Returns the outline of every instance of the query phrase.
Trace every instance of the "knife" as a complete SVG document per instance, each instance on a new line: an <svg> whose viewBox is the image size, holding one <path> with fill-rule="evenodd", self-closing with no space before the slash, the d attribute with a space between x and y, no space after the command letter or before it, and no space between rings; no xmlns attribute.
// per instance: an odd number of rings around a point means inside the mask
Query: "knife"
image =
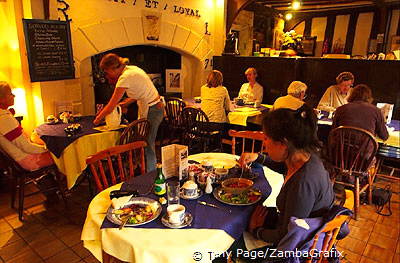
<svg viewBox="0 0 400 263"><path fill-rule="evenodd" d="M123 196L127 196L132 195L134 197L140 196L139 195L139 194L137 190L131 191L115 190L113 191L111 191L109 195L110 195L110 199L117 198L119 198Z"/></svg>
<svg viewBox="0 0 400 263"><path fill-rule="evenodd" d="M198 201L199 204L215 208L223 210L230 213L233 212L229 209L226 209L218 206L214 204L209 203L202 201Z"/></svg>

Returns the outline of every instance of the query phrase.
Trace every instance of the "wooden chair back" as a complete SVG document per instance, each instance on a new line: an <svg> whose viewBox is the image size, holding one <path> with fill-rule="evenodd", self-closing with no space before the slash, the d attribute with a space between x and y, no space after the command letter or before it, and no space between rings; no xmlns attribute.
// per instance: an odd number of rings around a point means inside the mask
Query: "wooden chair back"
<svg viewBox="0 0 400 263"><path fill-rule="evenodd" d="M356 173L359 174L363 174L367 172L376 154L378 148L378 144L374 137L370 132L360 128L345 126L341 126L334 129L329 133L328 142L328 152L330 164L340 172L344 172L350 174Z"/></svg>
<svg viewBox="0 0 400 263"><path fill-rule="evenodd" d="M232 154L237 154L239 155L246 151L250 151L250 148L252 153L257 152L264 152L266 151L265 142L265 136L263 132L261 131L243 131L229 130L228 133L232 138ZM241 144L241 151L237 152L236 151L236 146Z"/></svg>
<svg viewBox="0 0 400 263"><path fill-rule="evenodd" d="M346 215L338 215L331 221L327 223L322 231L315 235L314 240L313 238L313 243L309 251L313 252L317 245L321 233L325 233L322 245L321 252L327 251L328 252L332 249L333 246L336 242L336 238L339 232L342 225L345 221L350 219L350 216ZM354 196L352 191L346 190L346 200L343 206L351 210L352 210L354 203ZM325 253L321 253L322 256L318 258L317 262L327 262L324 255ZM305 263L310 263L315 262L312 258L308 258Z"/></svg>
<svg viewBox="0 0 400 263"><path fill-rule="evenodd" d="M200 109L193 107L185 107L182 112L182 124L184 127L186 133L197 134L202 134L204 130L200 128L204 126L199 127L198 123L201 122L209 122L209 120L206 114Z"/></svg>
<svg viewBox="0 0 400 263"><path fill-rule="evenodd" d="M146 172L144 148L148 144L144 141L138 141L130 143L112 147L90 156L86 159L86 163L90 168L93 177L99 192L102 191L110 186L127 180L135 176L135 170L140 167L140 174L144 174Z"/></svg>
<svg viewBox="0 0 400 263"><path fill-rule="evenodd" d="M121 145L130 143L136 141L147 141L148 134L149 134L150 127L150 123L147 119L141 118L143 119L136 120L129 124L124 130L121 136L118 144Z"/></svg>
<svg viewBox="0 0 400 263"><path fill-rule="evenodd" d="M183 110L186 106L186 103L181 99L172 97L167 100L165 109L167 117L167 119L166 120L169 126L175 128L179 128L181 125L181 114Z"/></svg>

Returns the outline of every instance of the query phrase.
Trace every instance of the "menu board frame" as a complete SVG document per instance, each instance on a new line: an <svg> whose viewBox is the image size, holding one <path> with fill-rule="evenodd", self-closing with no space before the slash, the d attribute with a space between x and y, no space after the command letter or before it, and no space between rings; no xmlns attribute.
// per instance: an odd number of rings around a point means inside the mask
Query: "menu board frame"
<svg viewBox="0 0 400 263"><path fill-rule="evenodd" d="M30 76L31 82L60 80L69 79L75 79L75 72L71 40L70 24L69 21L33 19L23 19L24 32L28 58ZM46 36L52 37L52 34L57 40L54 45L46 55L39 55L40 49L36 45L35 32L33 31L36 27L41 28L46 30L50 28L51 32L47 32ZM55 71L55 67L51 67L55 64L54 60L47 60L51 55L55 56L59 56L56 51L59 46L65 49L67 60L61 67L59 72ZM45 63L48 62L49 66L44 70L39 68L41 63ZM60 25L64 25L66 27L60 27ZM52 43L47 43L48 45L52 45ZM47 70L49 74L45 74Z"/></svg>

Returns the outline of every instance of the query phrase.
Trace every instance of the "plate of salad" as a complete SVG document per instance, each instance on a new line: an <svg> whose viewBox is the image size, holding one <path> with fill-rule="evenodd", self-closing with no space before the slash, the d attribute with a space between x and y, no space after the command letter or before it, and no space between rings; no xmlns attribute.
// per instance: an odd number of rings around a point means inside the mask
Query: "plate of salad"
<svg viewBox="0 0 400 263"><path fill-rule="evenodd" d="M214 197L219 201L221 202L229 205L242 206L252 205L256 203L262 198L262 194L258 189L252 188L247 191L237 194L227 191L220 187L221 188L216 188L213 192Z"/></svg>
<svg viewBox="0 0 400 263"><path fill-rule="evenodd" d="M160 215L162 210L161 205L158 201L145 197L133 197L124 205L118 208L114 208L110 207L107 212L107 219L113 223L118 225L122 225L126 221L125 226L137 226L141 225L146 224L154 220Z"/></svg>

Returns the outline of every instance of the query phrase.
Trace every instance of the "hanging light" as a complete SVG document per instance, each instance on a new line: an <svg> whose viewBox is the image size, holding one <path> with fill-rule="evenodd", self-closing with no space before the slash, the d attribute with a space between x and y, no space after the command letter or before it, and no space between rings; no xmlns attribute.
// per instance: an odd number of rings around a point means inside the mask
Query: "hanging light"
<svg viewBox="0 0 400 263"><path fill-rule="evenodd" d="M293 17L292 13L286 13L285 18L287 21L292 19Z"/></svg>
<svg viewBox="0 0 400 263"><path fill-rule="evenodd" d="M299 9L301 5L300 1L293 1L292 4L292 9L297 10Z"/></svg>

